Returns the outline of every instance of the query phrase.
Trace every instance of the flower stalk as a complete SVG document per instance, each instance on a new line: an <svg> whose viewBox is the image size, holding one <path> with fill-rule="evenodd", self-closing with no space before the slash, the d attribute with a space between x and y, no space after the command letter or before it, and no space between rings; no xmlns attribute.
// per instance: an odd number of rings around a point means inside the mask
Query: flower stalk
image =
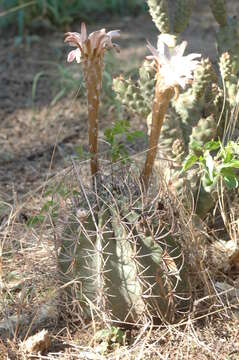
<svg viewBox="0 0 239 360"><path fill-rule="evenodd" d="M102 82L102 76L104 65L104 54L106 50L113 48L117 48L116 44L112 43L112 39L115 37L119 37L119 31L117 30L106 33L105 28L94 32L87 36L86 26L82 22L81 29L81 33L69 32L66 35L65 42L68 42L72 46L77 48L74 50L70 51L67 58L68 62L77 61L77 63L82 63L83 67L84 79L86 84L88 99L88 127L89 149L91 157L90 161L91 167L91 173L93 177L93 182L99 170L98 157L98 118L101 86Z"/></svg>
<svg viewBox="0 0 239 360"><path fill-rule="evenodd" d="M161 130L165 116L167 110L171 99L174 97L175 91L173 87L162 88L160 83L160 79L157 79L155 90L155 94L153 103L152 116L152 121L150 134L149 139L149 148L146 159L143 171L142 170L141 178L143 185L146 191L148 189L149 181L153 171L153 168L158 148L158 144Z"/></svg>
<svg viewBox="0 0 239 360"><path fill-rule="evenodd" d="M86 84L88 101L88 138L90 157L90 162L91 172L92 176L96 176L99 170L98 157L98 118L100 99L100 95L102 79L102 74L103 64L99 61L95 61L94 66L92 66L92 62L86 61L83 64L84 79Z"/></svg>
<svg viewBox="0 0 239 360"><path fill-rule="evenodd" d="M149 181L152 174L155 160L157 153L157 149L161 130L164 118L170 102L174 95L178 96L179 86L185 89L186 85L191 83L193 79L193 73L199 61L195 59L201 56L200 54L192 54L185 56L183 56L187 44L184 40L180 45L176 46L176 39L174 36L167 34L161 34L158 39L157 49L148 43L148 47L152 54L153 55L146 57L150 60L153 60L153 64L156 69L156 79L155 92L152 110L152 122L149 140L149 147L143 171L142 170L141 178L144 188L147 191L149 185Z"/></svg>

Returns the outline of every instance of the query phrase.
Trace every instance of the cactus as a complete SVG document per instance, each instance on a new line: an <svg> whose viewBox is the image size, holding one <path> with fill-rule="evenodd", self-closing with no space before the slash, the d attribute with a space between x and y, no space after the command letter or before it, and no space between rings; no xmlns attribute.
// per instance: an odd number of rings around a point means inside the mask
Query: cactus
<svg viewBox="0 0 239 360"><path fill-rule="evenodd" d="M138 113L139 114L144 116L148 114L149 110L149 106L145 101L145 100L142 95L141 96L140 90L130 79L126 80L121 76L119 77L114 79L113 82L113 87L117 95L117 97L122 103L122 104L126 106L133 111Z"/></svg>
<svg viewBox="0 0 239 360"><path fill-rule="evenodd" d="M236 97L238 90L238 86L237 69L235 69L235 65L236 61L234 61L232 56L227 52L224 52L220 57L219 62L219 66L222 78L224 82L226 91L226 95L228 100L231 105L231 106L235 106L236 102Z"/></svg>
<svg viewBox="0 0 239 360"><path fill-rule="evenodd" d="M239 48L239 20L227 16L225 0L210 0L210 6L213 14L219 25L219 30L217 34L217 47L219 58L219 67L222 78L218 77L209 59L202 59L200 66L195 70L193 83L191 87L172 101L172 107L163 124L159 145L160 157L168 157L174 161L169 170L172 183L178 194L184 194L185 185L191 191L198 200L198 212L203 218L211 205L213 205L213 200L202 189L198 191L200 180L193 170L184 177L180 172L183 157L191 152L196 151L193 145L195 141L200 146L211 140L220 139L226 142L225 131L225 125L230 117L231 110L236 104L238 96ZM195 1L185 0L175 0L175 9L173 18L173 25L171 34L166 34L166 29L170 33L169 16L167 2L153 0L148 2L150 9L150 13L157 27L165 37L172 37L173 33L177 36L186 29ZM136 84L143 99L148 99L144 103L145 115L149 129L151 125L151 114L149 104L151 100L150 93L145 91L145 86L139 86L141 80ZM146 77L149 91L155 82L154 74L147 69L147 77L143 76L146 71L143 67L139 75L144 81ZM239 127L235 120L235 128ZM163 24L168 24L165 28Z"/></svg>
<svg viewBox="0 0 239 360"><path fill-rule="evenodd" d="M153 98L153 93L155 84L154 73L152 66L149 66L149 62L145 61L139 70L139 80L135 85L131 79L125 80L122 76L118 77L113 80L113 88L116 93L118 100L129 109L134 111L139 114L144 116L148 116L151 112L151 105Z"/></svg>
<svg viewBox="0 0 239 360"><path fill-rule="evenodd" d="M217 79L215 72L209 59L203 59L194 74L194 80L191 88L190 88L185 92L178 96L180 97L174 101L173 105L176 111L180 115L182 122L186 125L194 126L198 122L201 117L204 110L205 104L205 95L210 84L215 82Z"/></svg>
<svg viewBox="0 0 239 360"><path fill-rule="evenodd" d="M209 3L213 14L216 20L220 26L226 26L227 22L227 17L226 4L225 0L210 0Z"/></svg>
<svg viewBox="0 0 239 360"><path fill-rule="evenodd" d="M168 10L168 1L166 0L148 0L149 11L152 17L152 19L158 29L161 33L170 33L170 26Z"/></svg>
<svg viewBox="0 0 239 360"><path fill-rule="evenodd" d="M202 147L203 145L213 139L217 139L217 123L213 115L213 114L205 118L201 118L198 122L196 126L192 128L192 132L190 136L189 147L193 152L192 147L193 142L197 142L198 145Z"/></svg>
<svg viewBox="0 0 239 360"><path fill-rule="evenodd" d="M181 307L188 305L188 301L176 297L187 298L189 293L189 281L178 241L169 231L171 225L166 223L167 218L170 212L166 215L154 209L151 202L150 208L145 207L138 190L133 194L125 194L129 187L124 187L124 194L117 193L117 203L112 189L108 190L108 194L102 192L100 203L100 211L87 211L87 204L68 221L64 231L60 253L58 261L62 276L62 281L66 283L74 278L75 286L69 287L68 294L78 300L82 309L83 318L87 319L98 312L104 312L108 320L124 323L137 323L146 316L172 321ZM133 190L138 189L137 184Z"/></svg>
<svg viewBox="0 0 239 360"><path fill-rule="evenodd" d="M172 101L172 107L165 119L163 126L159 143L160 157L167 157L175 161L168 171L165 171L166 177L176 193L184 198L183 203L187 202L185 194L190 193L194 195L195 201L197 198L197 211L200 216L205 217L208 211L214 204L214 200L203 190L198 191L200 184L200 178L193 170L186 175L182 175L180 171L183 159L188 153L195 151L192 145L196 142L201 146L209 141L223 136L226 114L221 114L223 106L233 104L228 100L224 101L223 91L219 84L219 80L213 67L209 59L202 59L201 63L195 71L192 87L187 90ZM155 82L153 67L149 70L150 63L145 62L139 72L139 81L134 85L131 80L131 86L135 86L135 92L141 98L144 111L144 114L135 101L134 108L139 113L146 116L149 129L150 128L151 118L150 106L152 102L153 90ZM235 94L235 80L233 84L235 78L231 70L232 66L229 55L223 55L220 68L225 77L225 81L229 95L232 88ZM124 98L128 91L118 93L118 98L125 104ZM117 86L114 87L117 93ZM129 101L126 106L130 106ZM218 124L219 117L221 122Z"/></svg>
<svg viewBox="0 0 239 360"><path fill-rule="evenodd" d="M238 88L237 85L237 77L239 69L239 21L234 17L227 17L226 4L224 0L211 0L210 5L214 16L219 25L219 30L217 34L217 50L220 58L219 61L219 65L222 77L225 83L225 87L227 92L226 95L227 99L232 107L236 105L236 96Z"/></svg>
<svg viewBox="0 0 239 360"><path fill-rule="evenodd" d="M187 28L190 18L194 3L194 0L176 0L175 9L174 24L173 29L175 33L179 34L181 33Z"/></svg>

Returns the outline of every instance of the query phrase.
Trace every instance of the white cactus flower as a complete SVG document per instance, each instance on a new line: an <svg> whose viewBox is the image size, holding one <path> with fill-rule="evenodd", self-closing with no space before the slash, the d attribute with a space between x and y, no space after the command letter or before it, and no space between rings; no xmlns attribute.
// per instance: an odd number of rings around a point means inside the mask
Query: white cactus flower
<svg viewBox="0 0 239 360"><path fill-rule="evenodd" d="M199 61L195 59L202 57L201 54L193 53L186 56L183 56L187 44L186 40L179 45L172 48L168 46L162 37L159 37L157 47L157 49L153 47L149 42L148 47L153 55L146 58L156 61L158 73L163 80L166 86L171 87L180 86L185 90L186 85L193 80L193 73L199 62Z"/></svg>

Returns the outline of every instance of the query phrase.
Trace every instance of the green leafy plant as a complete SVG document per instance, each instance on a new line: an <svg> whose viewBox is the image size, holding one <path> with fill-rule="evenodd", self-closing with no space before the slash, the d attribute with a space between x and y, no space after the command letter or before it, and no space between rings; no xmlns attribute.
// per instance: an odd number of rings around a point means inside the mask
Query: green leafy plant
<svg viewBox="0 0 239 360"><path fill-rule="evenodd" d="M129 121L120 120L115 122L114 126L111 128L107 128L104 132L106 142L110 145L110 151L112 163L117 161L120 160L123 164L130 160L126 142L133 143L139 138L143 137L144 133L141 131L131 131Z"/></svg>
<svg viewBox="0 0 239 360"><path fill-rule="evenodd" d="M101 352L100 353L104 354L108 351L111 351L117 349L117 348L125 343L125 332L119 328L113 326L108 328L97 331L94 337L95 342L99 344L96 349Z"/></svg>
<svg viewBox="0 0 239 360"><path fill-rule="evenodd" d="M201 174L202 184L203 187L206 192L211 192L216 189L218 184L221 179L228 190L236 189L238 187L239 173L238 175L239 163L239 146L238 142L229 141L225 147L220 141L210 141L201 148L200 144L194 143L194 148L198 154L200 148L201 155L197 155L194 153L189 154L185 159L183 165L183 171L187 171L194 167L198 167Z"/></svg>

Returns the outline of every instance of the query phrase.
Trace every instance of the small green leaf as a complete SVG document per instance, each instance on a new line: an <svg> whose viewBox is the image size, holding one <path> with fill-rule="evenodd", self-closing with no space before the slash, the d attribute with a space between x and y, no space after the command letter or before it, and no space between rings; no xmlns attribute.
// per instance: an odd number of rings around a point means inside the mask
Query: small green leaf
<svg viewBox="0 0 239 360"><path fill-rule="evenodd" d="M198 152L202 152L203 148L202 150L202 145L198 142L194 140L193 139L190 143L190 147L193 151Z"/></svg>
<svg viewBox="0 0 239 360"><path fill-rule="evenodd" d="M209 173L205 173L202 178L202 185L203 187L206 192L211 193L214 188L215 188L218 178L219 177L214 177L214 178L212 181L210 178L208 174Z"/></svg>
<svg viewBox="0 0 239 360"><path fill-rule="evenodd" d="M220 168L222 169L225 168L230 168L239 169L239 160L232 160L229 162L221 164Z"/></svg>
<svg viewBox="0 0 239 360"><path fill-rule="evenodd" d="M210 141L206 143L204 147L205 150L207 150L211 151L216 150L220 148L220 142L218 141Z"/></svg>
<svg viewBox="0 0 239 360"><path fill-rule="evenodd" d="M35 215L37 216L30 217L27 222L27 226L32 227L33 227L42 223L43 223L43 222L45 218L45 216L43 215L37 215L39 216Z"/></svg>
<svg viewBox="0 0 239 360"><path fill-rule="evenodd" d="M238 186L238 181L235 175L233 176L223 176L223 179L228 190L236 189Z"/></svg>
<svg viewBox="0 0 239 360"><path fill-rule="evenodd" d="M195 154L189 154L185 159L183 165L183 171L187 171L188 170L197 162L198 158Z"/></svg>

